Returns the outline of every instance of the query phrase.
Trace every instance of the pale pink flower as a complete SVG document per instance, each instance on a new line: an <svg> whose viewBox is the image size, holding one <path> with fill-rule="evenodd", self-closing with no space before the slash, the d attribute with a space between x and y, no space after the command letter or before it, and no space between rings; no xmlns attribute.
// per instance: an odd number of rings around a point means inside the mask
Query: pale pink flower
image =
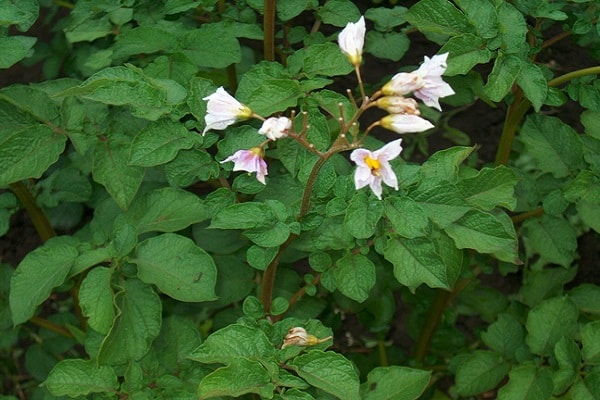
<svg viewBox="0 0 600 400"><path fill-rule="evenodd" d="M285 336L284 341L281 348L283 349L288 346L292 345L297 346L313 346L324 342L332 339L332 337L330 336L320 339L308 333L304 328L300 327L292 327Z"/></svg>
<svg viewBox="0 0 600 400"><path fill-rule="evenodd" d="M431 122L416 115L406 114L391 114L384 117L379 121L381 126L400 134L407 133L421 132L433 128L434 126Z"/></svg>
<svg viewBox="0 0 600 400"><path fill-rule="evenodd" d="M358 66L361 64L366 30L364 18L362 15L361 18L355 23L348 23L344 29L340 33L338 37L338 42L340 49L342 52L354 66Z"/></svg>
<svg viewBox="0 0 600 400"><path fill-rule="evenodd" d="M292 127L292 122L289 118L285 117L272 117L265 120L257 133L264 135L271 140L276 140L285 137L288 133Z"/></svg>
<svg viewBox="0 0 600 400"><path fill-rule="evenodd" d="M253 114L251 109L241 103L223 89L223 87L219 87L214 93L202 99L207 101L207 111L205 117L206 126L202 134L203 135L209 130L213 129L218 130L222 130L233 124L238 120L250 118Z"/></svg>
<svg viewBox="0 0 600 400"><path fill-rule="evenodd" d="M406 98L402 96L384 96L375 101L375 103L378 107L387 111L392 114L403 114L420 115L420 111L417 102L412 98Z"/></svg>
<svg viewBox="0 0 600 400"><path fill-rule="evenodd" d="M256 177L259 182L266 184L265 177L268 173L267 169L267 165L263 158L263 151L261 147L254 147L248 150L240 150L235 153L221 162L222 163L233 161L234 163L233 171L239 171L256 172Z"/></svg>
<svg viewBox="0 0 600 400"><path fill-rule="evenodd" d="M447 67L446 61L448 53L434 56L430 59L427 55L422 65L415 71L408 73L398 73L382 88L382 92L386 95L398 95L403 96L412 92L414 96L420 99L428 106L433 107L441 111L439 103L439 98L449 96L455 93L451 87L447 83L442 80L442 75L445 71Z"/></svg>
<svg viewBox="0 0 600 400"><path fill-rule="evenodd" d="M388 186L398 190L398 181L396 176L389 163L389 161L398 157L402 150L401 143L402 139L398 139L388 143L378 150L372 152L365 149L357 149L352 152L350 156L351 160L355 162L357 166L354 177L356 190L358 190L368 185L376 196L381 200L382 188L382 181Z"/></svg>

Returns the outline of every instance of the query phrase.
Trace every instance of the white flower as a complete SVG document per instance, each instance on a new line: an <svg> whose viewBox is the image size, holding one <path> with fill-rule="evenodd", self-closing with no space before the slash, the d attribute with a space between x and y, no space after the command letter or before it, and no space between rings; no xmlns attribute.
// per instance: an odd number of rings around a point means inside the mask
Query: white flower
<svg viewBox="0 0 600 400"><path fill-rule="evenodd" d="M222 130L238 121L236 120L249 118L253 114L251 109L238 101L224 90L223 87L219 87L216 92L202 99L207 101L207 112L205 116L205 120L206 126L202 134L204 135L207 131L213 129L218 130Z"/></svg>
<svg viewBox="0 0 600 400"><path fill-rule="evenodd" d="M382 181L387 185L398 190L398 181L396 176L389 163L389 161L398 157L402 150L401 143L402 139L398 139L385 145L381 148L373 152L365 149L357 149L352 152L350 157L357 165L354 177L356 190L358 190L368 185L376 196L381 200L382 188Z"/></svg>
<svg viewBox="0 0 600 400"><path fill-rule="evenodd" d="M384 96L375 101L376 105L392 114L403 114L420 115L417 102L411 98L406 98L402 96Z"/></svg>
<svg viewBox="0 0 600 400"><path fill-rule="evenodd" d="M421 132L432 128L435 126L430 122L416 115L404 114L392 114L384 117L379 121L381 126L400 134L407 133Z"/></svg>
<svg viewBox="0 0 600 400"><path fill-rule="evenodd" d="M435 108L441 111L439 103L439 98L449 96L455 93L447 83L442 80L442 75L445 71L447 67L446 61L448 53L434 56L431 59L426 56L424 62L416 71L408 73L398 73L382 88L382 92L386 95L398 95L402 96L407 94L413 92L414 96L420 99L427 105Z"/></svg>
<svg viewBox="0 0 600 400"><path fill-rule="evenodd" d="M361 18L355 23L348 23L344 29L340 33L338 37L338 43L342 52L354 66L359 66L362 60L362 55L366 30L364 18L362 15Z"/></svg>
<svg viewBox="0 0 600 400"><path fill-rule="evenodd" d="M259 182L266 184L265 180L265 176L268 175L267 165L263 158L263 151L261 147L254 147L248 150L240 150L235 153L221 162L222 163L233 161L234 163L233 171L239 171L256 172L256 177Z"/></svg>
<svg viewBox="0 0 600 400"><path fill-rule="evenodd" d="M304 328L300 327L292 327L285 336L284 341L282 345L282 349L290 345L301 346L311 346L319 344L332 339L331 335L323 339L319 339L313 335L309 334Z"/></svg>
<svg viewBox="0 0 600 400"><path fill-rule="evenodd" d="M258 133L264 135L271 140L276 140L283 137L287 136L288 133L292 126L292 122L289 118L285 117L271 117L264 121Z"/></svg>

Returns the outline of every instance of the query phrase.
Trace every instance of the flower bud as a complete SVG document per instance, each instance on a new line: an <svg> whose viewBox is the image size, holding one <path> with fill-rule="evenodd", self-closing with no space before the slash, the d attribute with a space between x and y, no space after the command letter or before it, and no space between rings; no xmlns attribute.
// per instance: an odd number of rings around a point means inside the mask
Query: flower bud
<svg viewBox="0 0 600 400"><path fill-rule="evenodd" d="M308 333L304 328L300 327L292 327L288 332L284 339L284 341L282 345L282 349L286 347L291 345L298 346L313 346L324 342L333 338L331 336L325 337L327 338L320 339Z"/></svg>

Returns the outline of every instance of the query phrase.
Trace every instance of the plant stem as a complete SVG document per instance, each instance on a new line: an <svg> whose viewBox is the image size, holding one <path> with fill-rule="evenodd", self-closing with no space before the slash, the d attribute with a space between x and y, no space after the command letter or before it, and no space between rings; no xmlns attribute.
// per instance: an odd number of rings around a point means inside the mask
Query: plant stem
<svg viewBox="0 0 600 400"><path fill-rule="evenodd" d="M428 352L433 336L442 318L444 312L449 303L468 286L481 271L478 267L473 270L473 277L461 280L456 283L453 290L449 291L442 289L438 289L435 297L429 309L415 346L414 357L422 365Z"/></svg>
<svg viewBox="0 0 600 400"><path fill-rule="evenodd" d="M514 224L518 223L528 219L531 218L541 217L544 213L544 209L540 206L539 208L529 211L512 216L511 219Z"/></svg>
<svg viewBox="0 0 600 400"><path fill-rule="evenodd" d="M389 363L385 346L385 339L384 334L380 332L378 335L377 344L379 356L380 364L380 366L385 367L389 366Z"/></svg>
<svg viewBox="0 0 600 400"><path fill-rule="evenodd" d="M40 237L44 242L57 235L55 232L43 210L38 207L35 200L25 185L21 181L10 184L10 188L20 201L31 219Z"/></svg>
<svg viewBox="0 0 600 400"><path fill-rule="evenodd" d="M286 241L281 245L275 257L267 267L263 275L261 287L261 302L267 314L269 314L272 301L276 272L282 255L292 241L295 239L296 235L290 235ZM310 201L311 192L320 170L329 158L332 155L336 153L332 151L329 151L318 158L310 173L304 191L300 211L298 215L298 220L301 220L304 215L308 212Z"/></svg>
<svg viewBox="0 0 600 400"><path fill-rule="evenodd" d="M523 118L531 105L531 104L523 95L523 91L518 87L514 93L515 99L508 109L503 130L497 152L496 156L495 165L502 165L507 164L515 135L518 127L521 123ZM556 87L573 79L589 75L600 74L600 66L596 66L573 71L553 79L547 83L549 87Z"/></svg>
<svg viewBox="0 0 600 400"><path fill-rule="evenodd" d="M264 13L263 26L264 36L263 43L264 59L268 61L274 61L275 48L274 44L275 34L275 20L276 0L264 0Z"/></svg>
<svg viewBox="0 0 600 400"><path fill-rule="evenodd" d="M35 316L28 320L34 324L54 332L60 335L67 337L72 338L73 336L69 330L62 326L55 323L39 317Z"/></svg>

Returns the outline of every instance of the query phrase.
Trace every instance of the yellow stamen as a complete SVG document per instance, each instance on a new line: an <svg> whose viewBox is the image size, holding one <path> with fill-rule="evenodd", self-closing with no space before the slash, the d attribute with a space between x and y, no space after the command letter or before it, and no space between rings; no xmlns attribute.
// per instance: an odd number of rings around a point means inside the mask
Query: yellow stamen
<svg viewBox="0 0 600 400"><path fill-rule="evenodd" d="M371 170L371 172L374 176L378 176L379 178L380 174L379 171L381 167L381 164L379 160L371 158L367 156L364 160L367 165Z"/></svg>

